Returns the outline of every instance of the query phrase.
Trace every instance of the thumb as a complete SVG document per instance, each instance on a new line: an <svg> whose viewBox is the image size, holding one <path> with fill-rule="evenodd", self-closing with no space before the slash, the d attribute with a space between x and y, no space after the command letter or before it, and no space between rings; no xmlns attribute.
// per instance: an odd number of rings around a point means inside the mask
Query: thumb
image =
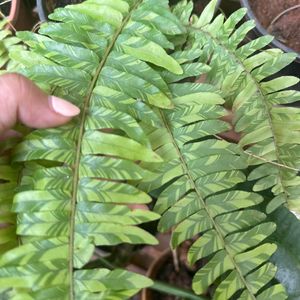
<svg viewBox="0 0 300 300"><path fill-rule="evenodd" d="M42 91L32 82L24 76L17 74L7 74L0 76L0 134L10 129L18 121L29 127L38 128L45 128L59 126L69 121L73 117L79 114L80 112L79 108L70 103L65 100L53 96L49 96Z"/></svg>

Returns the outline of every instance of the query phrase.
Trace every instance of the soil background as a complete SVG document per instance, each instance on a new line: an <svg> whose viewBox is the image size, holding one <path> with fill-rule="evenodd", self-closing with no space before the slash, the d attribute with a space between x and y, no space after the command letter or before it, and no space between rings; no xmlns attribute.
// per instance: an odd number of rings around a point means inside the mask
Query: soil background
<svg viewBox="0 0 300 300"><path fill-rule="evenodd" d="M209 2L209 0L196 0L192 1L194 2L194 8L193 13L197 14L197 15L201 14L201 13Z"/></svg>
<svg viewBox="0 0 300 300"><path fill-rule="evenodd" d="M1 4L0 9L1 11L5 16L9 16L11 7L11 3L10 2L3 4L1 3L5 2L5 0L1 0L0 3Z"/></svg>
<svg viewBox="0 0 300 300"><path fill-rule="evenodd" d="M192 285L193 273L189 271L186 267L181 265L180 272L176 272L174 266L172 259L173 258L169 258L166 262L163 266L163 267L160 271L157 277L157 280L168 283L168 284L189 290L190 289ZM162 294L157 292L153 292L153 299L158 300L174 300L178 297L172 295Z"/></svg>
<svg viewBox="0 0 300 300"><path fill-rule="evenodd" d="M47 3L47 7L49 11L53 11L55 8L59 7L63 7L70 4L74 4L83 2L85 0L48 0Z"/></svg>
<svg viewBox="0 0 300 300"><path fill-rule="evenodd" d="M164 263L161 267L156 277L157 280L163 282L170 284L170 285L179 287L183 289L190 290L192 285L193 278L196 272L205 265L206 261L202 260L197 261L193 266L190 266L186 259L188 251L192 244L192 241L186 241L177 249L179 271L176 271L174 264L173 258L171 255ZM172 295L163 294L158 292L153 292L152 299L157 300L176 300L183 299ZM212 299L212 293L213 289L211 287L205 296L209 299Z"/></svg>
<svg viewBox="0 0 300 300"><path fill-rule="evenodd" d="M300 8L295 9L287 13L281 17L271 26L270 25L273 20L282 12L296 5L300 5L300 0L250 0L250 5L254 13L264 28L269 31L270 34L274 35L277 39L291 48L296 51L300 53Z"/></svg>

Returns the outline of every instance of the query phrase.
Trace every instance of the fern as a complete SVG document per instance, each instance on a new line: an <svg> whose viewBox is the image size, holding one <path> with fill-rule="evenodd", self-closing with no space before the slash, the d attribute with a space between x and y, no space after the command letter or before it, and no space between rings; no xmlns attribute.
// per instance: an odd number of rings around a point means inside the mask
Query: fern
<svg viewBox="0 0 300 300"><path fill-rule="evenodd" d="M205 259L206 265L197 272L194 278L193 287L196 293L201 294L206 292L210 285L215 284L214 299L230 299L235 296L241 299L266 299L270 297L284 300L287 296L282 285L272 282L277 268L268 260L276 250L276 245L265 241L274 231L276 227L274 223L268 221L258 206L264 199L257 192L274 186L273 191L277 197L268 205L267 213L271 212L283 203L287 203L292 209L297 211L293 203L297 198L297 150L296 146L289 150L290 129L298 130L295 121L296 109L272 107L272 111L277 130L284 127L283 121L290 120L290 125L284 133L280 133L279 144L287 161L276 160L273 155L277 153L272 146L278 138L269 135L275 130L266 127L266 114L264 109L270 107L256 100L267 91L270 93L279 91L297 82L296 78L283 78L268 82L260 82L265 78L275 73L294 59L294 54L283 54L276 50L267 50L259 54L254 53L268 44L272 38L264 37L239 47L249 30L253 28L253 22L246 22L237 29L235 27L245 14L245 10L239 10L225 21L222 15L213 19L216 1L212 1L199 18L194 16L188 44L197 45L201 51L199 61L208 63L210 68L205 81L213 85L189 83L170 85L174 99L175 111L169 112L159 111L164 124L164 129L157 129L147 126L146 130L152 142L152 146L165 161L164 165L158 165L156 170L160 175L144 180L140 187L148 191L161 190L154 210L163 215L158 225L161 231L167 231L172 228L172 247L176 248L184 241L195 237L196 240L189 250L188 259L192 264L201 259ZM232 102L235 115L235 129L244 134L238 146L216 138L216 135L229 129L227 124L218 119L226 114L220 105L224 103L220 95L225 99L228 107ZM269 99L277 99L274 103L288 103L299 99L299 93L291 91L269 95ZM237 184L263 177L263 179L255 184L252 192L241 190ZM249 164L262 165L246 178L243 171ZM179 16L186 19L187 1L183 1L181 5L185 13L177 6ZM286 185L289 199L282 200L282 184ZM191 69L192 62L183 66L184 70ZM163 77L171 84L173 75ZM294 112L293 117L285 114L290 110ZM286 177L280 181L283 171ZM291 167L291 159L296 159ZM288 170L282 171L283 166Z"/></svg>
<svg viewBox="0 0 300 300"><path fill-rule="evenodd" d="M14 187L18 185L11 212L17 214L17 234L22 245L3 254L0 260L0 288L12 288L9 297L13 299L128 299L140 289L151 284L149 279L123 270L85 269L96 246L111 246L123 243L140 244L156 244L156 239L136 225L158 219L157 213L128 209L127 203L147 203L152 200L145 192L159 191L159 196L154 210L160 214L159 229L164 232L172 228L172 247L177 248L184 240L196 238L188 253L190 264L202 259L205 264L194 276L193 287L197 294L205 293L211 284L215 285L214 299L285 299L287 295L282 285L274 281L276 268L271 262L271 256L276 250L276 244L269 239L277 227L261 209L264 198L258 192L272 187L274 198L267 207L267 214L285 203L297 214L298 155L297 110L276 106L299 100L299 92L281 90L296 82L293 77L266 82L265 78L277 72L294 58L294 54L283 54L274 49L257 52L270 42L271 37L264 37L249 43L240 45L253 25L250 21L235 29L246 12L240 9L225 21L222 15L213 19L216 1L210 3L200 17L190 15L193 8L192 3L184 0L175 7L172 15L165 0L88 0L81 4L58 9L50 16L53 21L42 26L39 34L24 32L17 35L30 48L10 50L13 66L48 92L67 99L80 106L82 114L68 125L56 129L38 130L31 133L14 150L13 163L23 166L19 184L14 172L5 176L0 193L9 185L8 202L12 198ZM217 136L231 127L219 119L227 114L224 105L232 107L235 113L235 129L243 134L239 146L225 141ZM193 79L205 74L206 83L190 83ZM258 180L250 192L246 186L251 180ZM248 165L254 166L254 171L246 177ZM289 125L283 130L282 122L287 120ZM292 133L292 148L289 141Z"/></svg>
<svg viewBox="0 0 300 300"><path fill-rule="evenodd" d="M14 63L10 61L9 57L9 53L12 51L19 50L23 48L24 47L20 44L20 40L16 37L12 35L11 31L7 29L4 28L7 24L7 20L2 20L0 23L0 33L1 31L0 38L0 68L1 70L5 68L7 70L13 69L16 67ZM3 70L1 73L7 72Z"/></svg>
<svg viewBox="0 0 300 300"><path fill-rule="evenodd" d="M14 197L13 212L17 213L17 229L22 245L4 254L0 260L0 287L12 287L11 297L15 299L126 299L142 288L152 284L149 279L126 271L101 269L84 269L84 265L90 260L95 246L109 246L124 243L138 244L142 243L155 244L157 239L135 225L158 219L158 214L139 210L132 211L125 205L131 203L148 203L151 199L148 195L127 182L131 180L140 180L148 171L142 168L136 161L154 163L163 160L151 150L149 141L138 120L157 128L162 125L150 105L166 108L172 107L170 90L160 75L152 66L165 69L176 74L182 74L181 66L165 51L174 47L166 37L186 33L185 29L177 18L171 14L166 1L149 0L127 1L89 0L84 3L57 10L49 17L56 21L43 25L39 34L25 32L18 35L29 46L29 50L11 51L11 57L19 66L18 71L33 80L45 90L74 102L81 108L82 114L70 124L57 129L37 130L28 135L14 150L13 157L14 163L25 163L19 191Z"/></svg>
<svg viewBox="0 0 300 300"><path fill-rule="evenodd" d="M0 153L1 157L0 158L0 205L1 209L0 218L0 255L6 252L7 250L17 246L17 238L15 233L16 229L15 227L16 219L15 215L11 212L11 208L15 189L17 186L18 170L11 167L8 155L11 145L2 145Z"/></svg>
<svg viewBox="0 0 300 300"><path fill-rule="evenodd" d="M11 160L10 155L12 147L16 145L17 139L11 139L5 142L1 140L0 155L0 205L1 209L0 216L0 257L9 250L14 248L18 246L18 239L16 233L16 215L12 212L12 208L13 198L15 194L15 189L17 188L18 184L19 168L13 167L11 165ZM7 299L7 285L2 288L4 289L0 288L0 299Z"/></svg>
<svg viewBox="0 0 300 300"><path fill-rule="evenodd" d="M229 106L233 103L234 120L235 130L243 135L239 144L245 149L245 153L249 156L248 163L256 167L249 176L248 180L255 180L254 191L261 191L271 188L274 195L273 199L268 205L267 210L268 214L278 208L281 204L285 204L290 210L299 215L299 176L299 109L290 107L282 107L281 105L293 103L300 100L300 92L286 89L298 83L299 78L288 76L267 80L270 76L275 74L294 60L297 54L292 53L284 53L278 49L261 50L271 42L272 36L264 36L247 43L241 44L245 39L247 33L256 26L253 21L244 22L239 28L234 28L246 14L245 8L234 12L224 23L223 17L219 16L210 24L201 20L195 21L193 25L194 37L203 47L204 54L203 58L210 59L211 70L207 79L222 90L222 94Z"/></svg>
<svg viewBox="0 0 300 300"><path fill-rule="evenodd" d="M0 211L0 256L11 249L18 246L18 239L16 233L16 215L11 210L16 187L17 189L18 183L19 169L11 166L11 158L10 156L12 148L16 145L17 141L16 139L11 139L8 141L0 141L1 144L0 149ZM5 73L4 68L8 70L17 66L9 60L9 51L20 49L23 47L19 43L19 39L13 36L9 30L5 29L6 22L5 20L0 22L0 66L1 70L0 73ZM7 299L7 292L8 294L7 285L0 289L0 299Z"/></svg>
<svg viewBox="0 0 300 300"><path fill-rule="evenodd" d="M155 211L163 215L159 223L159 231L167 231L173 227L171 244L173 248L178 247L181 243L202 233L189 250L188 261L192 264L201 259L208 258L208 263L197 272L194 278L193 287L196 293L201 294L205 293L211 284L224 275L214 294L214 299L229 299L239 291L243 291L239 299L265 299L270 296L284 297L284 288L279 285L273 285L262 293L257 293L275 277L276 268L268 261L276 249L276 244L262 242L273 233L276 227L274 223L266 222L266 216L254 207L264 200L260 195L240 190L236 187L237 183L244 182L246 178L242 170L247 167L246 158L238 146L214 138L215 135L228 129L228 124L217 119L224 114L224 109L218 104L222 104L223 100L211 86L204 84L186 83L184 84L171 84L174 100L176 107L175 112L160 112L165 126L158 129L148 127L147 131L152 143L153 147L165 161L163 165L158 165L155 171L160 174L154 178L145 179L140 187L148 191L166 187L160 194L155 207Z"/></svg>

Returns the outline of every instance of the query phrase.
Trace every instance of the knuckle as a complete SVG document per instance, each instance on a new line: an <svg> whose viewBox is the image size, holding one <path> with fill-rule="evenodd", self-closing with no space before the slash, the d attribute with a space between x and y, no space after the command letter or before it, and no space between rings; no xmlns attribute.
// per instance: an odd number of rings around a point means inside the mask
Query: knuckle
<svg viewBox="0 0 300 300"><path fill-rule="evenodd" d="M22 75L16 74L14 73L5 74L0 77L0 131L2 132L7 129L14 124L17 116L17 109L18 105L17 100L18 100L16 95L19 93L20 85L22 80Z"/></svg>
<svg viewBox="0 0 300 300"><path fill-rule="evenodd" d="M12 95L16 94L17 93L15 92L20 93L24 91L24 87L27 80L23 75L16 73L7 73L0 76L0 84L1 90L5 90L6 92L6 97Z"/></svg>

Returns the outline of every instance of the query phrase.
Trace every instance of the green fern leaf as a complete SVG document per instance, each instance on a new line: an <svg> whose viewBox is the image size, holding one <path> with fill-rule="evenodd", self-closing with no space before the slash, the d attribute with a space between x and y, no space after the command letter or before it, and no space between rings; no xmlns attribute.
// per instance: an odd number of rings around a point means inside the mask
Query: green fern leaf
<svg viewBox="0 0 300 300"><path fill-rule="evenodd" d="M274 278L276 269L272 264L268 263L269 259L276 249L276 245L263 241L275 231L275 223L264 222L267 216L255 210L255 206L264 200L260 195L243 191L235 188L236 184L246 180L242 170L247 167L246 158L239 146L213 138L217 134L228 129L228 125L218 119L226 113L220 105L223 101L218 94L216 89L214 94L211 85L187 83L183 84L170 84L174 97L175 111L160 111L165 128L157 128L145 127L154 149L165 161L164 165L159 164L155 167L143 163L159 174L145 178L139 186L147 191L165 187L158 198L155 209L162 217L159 223L159 229L163 232L173 228L171 245L174 249L184 241L201 235L190 248L188 254L188 259L192 265L197 261L204 258L210 261L196 273L193 283L193 288L197 294L205 293L211 284L215 283L217 279L221 280L214 294L214 299L229 299L238 292L243 292L241 297L247 299L258 299L260 289L266 285ZM181 89L183 94L188 85L190 92L180 99ZM276 294L277 289L268 291ZM256 274L262 274L259 278ZM228 191L233 188L237 190ZM261 269L256 269L262 265Z"/></svg>
<svg viewBox="0 0 300 300"><path fill-rule="evenodd" d="M267 81L266 79L276 73L289 64L295 59L295 54L291 53L284 54L280 49L261 50L271 42L272 37L268 36L262 37L247 43L241 44L247 34L254 26L253 22L249 21L236 28L237 25L246 12L243 8L232 14L225 22L200 25L194 24L194 38L202 44L203 50L206 54L205 59L210 58L210 64L211 70L208 75L208 82L215 84L222 90L222 94L230 106L233 102L235 130L243 135L239 144L246 149L245 153L249 156L249 164L256 167L247 179L256 181L253 191L261 191L271 188L275 198L267 206L267 212L270 213L284 203L295 213L299 215L299 194L295 187L299 182L299 139L298 133L299 127L299 109L278 107L278 105L289 104L300 100L300 92L285 89L298 83L299 79L289 76L282 77Z"/></svg>
<svg viewBox="0 0 300 300"><path fill-rule="evenodd" d="M0 216L0 257L9 250L14 248L18 246L18 238L16 232L16 214L12 212L12 208L13 200L18 183L19 173L20 169L15 167L13 168L11 165L11 148L15 146L18 141L18 139L11 138L11 139L5 141L1 141L0 154L0 205L1 209ZM7 286L0 289L0 299L7 299L8 288Z"/></svg>
<svg viewBox="0 0 300 300"><path fill-rule="evenodd" d="M129 209L126 204L151 202L151 197L127 182L132 180L137 181L150 173L137 162L156 163L162 162L161 156L152 151L150 142L139 122L158 128L163 124L151 107L172 108L171 91L158 70L165 69L179 76L183 73L180 64L165 51L174 47L165 36L183 34L187 31L170 11L166 1L148 0L124 1L88 0L81 4L56 10L50 17L55 21L43 25L39 34L20 32L19 37L29 46L29 50L13 51L10 56L19 66L18 71L33 80L46 91L74 102L81 108L81 115L68 125L55 129L37 130L28 135L14 150L13 157L15 163L25 163L18 192L15 196L12 210L17 214L17 232L23 245L5 253L0 260L0 287L11 287L11 299L128 299L140 289L151 285L151 280L126 271L99 269L83 269L91 258L95 246L110 246L122 243L141 244L157 244L155 238L136 225L155 220L160 216L156 213Z"/></svg>
<svg viewBox="0 0 300 300"><path fill-rule="evenodd" d="M171 111L159 111L165 128L144 127L151 141L153 149L164 159L165 164L142 164L158 174L144 179L139 186L146 191L160 190L155 210L162 215L158 228L164 232L172 229L171 246L175 248L188 239L194 238L195 240L188 253L188 259L192 265L203 258L206 263L196 274L193 281L193 290L199 294L204 294L212 284L217 285L212 299L231 299L235 297L242 299L262 299L266 294L282 299L287 298L284 289L281 285L269 285L275 276L276 267L268 261L276 249L276 245L265 241L277 229L274 223L266 222L266 216L256 208L264 199L258 194L241 190L236 185L246 181L243 170L247 168L247 156L239 146L217 139L216 135L229 129L228 124L218 119L227 113L221 105L225 102L219 94L223 92L209 84L193 83L175 84L164 70L164 78L171 83L170 88L173 94L175 109ZM215 1L212 2L196 23L195 28L210 28L216 33L222 25L222 17L210 24L213 17ZM206 57L217 54L207 52L217 43L211 39L208 44L201 43L204 38L198 33L194 41L203 45L199 54L199 60L204 62ZM203 70L215 76L216 66L218 72L227 72L222 69L226 62L215 61ZM185 70L196 58L180 61ZM239 35L231 37L230 45L238 44ZM239 32L247 32L252 25L246 23Z"/></svg>
<svg viewBox="0 0 300 300"><path fill-rule="evenodd" d="M0 221L0 244L1 248L0 253L1 255L11 248L17 246L17 238L15 233L16 229L15 222L16 224L16 218L15 214L11 212L11 208L15 189L17 185L18 171L10 167L8 162L0 161L0 204L1 208Z"/></svg>
<svg viewBox="0 0 300 300"><path fill-rule="evenodd" d="M0 23L0 70L1 68L0 74L6 72L2 69L10 70L16 67L15 64L10 61L9 57L9 53L12 51L18 50L20 51L23 47L20 43L20 41L18 37L12 36L12 32L4 27L7 25L7 20L2 20Z"/></svg>

